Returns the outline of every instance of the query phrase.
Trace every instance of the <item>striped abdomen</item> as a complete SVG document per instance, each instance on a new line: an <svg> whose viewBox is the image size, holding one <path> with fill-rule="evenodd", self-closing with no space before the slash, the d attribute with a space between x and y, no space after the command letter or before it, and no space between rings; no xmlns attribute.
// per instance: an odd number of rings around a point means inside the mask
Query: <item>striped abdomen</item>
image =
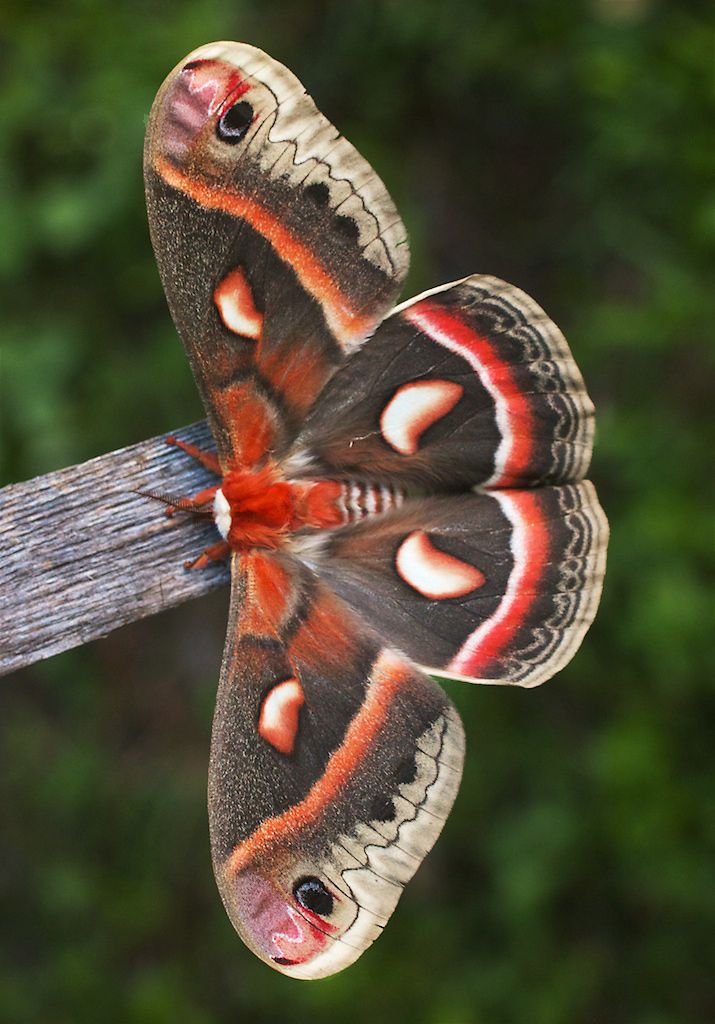
<svg viewBox="0 0 715 1024"><path fill-rule="evenodd" d="M395 509L402 505L406 496L405 489L393 483L379 483L354 480L340 481L340 494L336 503L342 515L342 524L351 523Z"/></svg>

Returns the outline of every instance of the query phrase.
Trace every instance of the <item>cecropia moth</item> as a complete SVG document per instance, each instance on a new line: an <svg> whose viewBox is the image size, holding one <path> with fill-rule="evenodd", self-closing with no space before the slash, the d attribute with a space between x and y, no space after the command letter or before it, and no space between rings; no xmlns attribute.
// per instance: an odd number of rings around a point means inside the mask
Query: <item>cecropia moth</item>
<svg viewBox="0 0 715 1024"><path fill-rule="evenodd" d="M172 316L186 348L217 445L217 455L198 455L223 478L192 505L212 509L222 540L201 558L230 556L232 581L228 631L215 712L209 774L209 814L212 854L218 886L229 916L245 943L269 965L295 978L320 978L348 966L379 936L406 884L438 837L458 790L465 740L457 712L430 674L462 680L534 686L548 678L572 658L596 612L604 569L608 525L586 474L592 449L593 408L564 336L537 304L518 289L490 276L470 276L392 308L409 265L405 228L380 178L317 109L294 74L262 52L245 44L219 42L196 49L166 78L151 110L145 149L146 192L152 240Z"/></svg>

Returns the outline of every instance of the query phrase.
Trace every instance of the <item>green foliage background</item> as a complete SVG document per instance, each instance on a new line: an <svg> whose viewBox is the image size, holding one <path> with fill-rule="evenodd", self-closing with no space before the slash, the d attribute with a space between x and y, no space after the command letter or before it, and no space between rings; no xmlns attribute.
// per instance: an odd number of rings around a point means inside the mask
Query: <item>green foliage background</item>
<svg viewBox="0 0 715 1024"><path fill-rule="evenodd" d="M162 297L146 230L141 177L143 122L160 80L190 48L214 38L242 38L266 49L298 73L325 112L371 160L392 191L412 236L413 266L408 293L476 271L498 274L532 293L566 331L598 407L599 440L592 471L613 529L603 609L577 658L557 679L535 692L449 685L467 726L469 752L463 788L445 833L404 898L385 936L350 971L320 984L293 983L259 964L235 938L214 890L206 835L205 776L211 713L225 618L225 593L178 609L3 680L0 689L0 813L2 820L0 1019L16 1024L98 1021L167 1024L281 1020L519 1024L700 1024L715 1019L713 746L712 523L703 498L712 474L713 280L715 197L710 5L659 0L441 0L334 1L208 0L34 3L4 0L0 20L0 237L3 480L25 479L200 418L200 406Z"/></svg>

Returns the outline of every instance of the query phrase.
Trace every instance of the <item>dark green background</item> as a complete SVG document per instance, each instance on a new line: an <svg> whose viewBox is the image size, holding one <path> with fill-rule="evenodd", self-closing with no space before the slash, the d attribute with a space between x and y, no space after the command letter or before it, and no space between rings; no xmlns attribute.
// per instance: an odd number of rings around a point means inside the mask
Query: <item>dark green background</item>
<svg viewBox="0 0 715 1024"><path fill-rule="evenodd" d="M498 274L531 292L565 330L598 406L599 437L592 472L614 531L602 610L580 653L556 680L533 692L450 684L467 726L469 749L463 788L442 839L409 889L384 937L348 972L322 983L292 983L255 960L232 933L212 881L205 822L205 780L209 731L225 618L225 593L172 611L1 681L0 772L2 940L0 1018L12 1024L100 1021L145 1024L284 1021L464 1024L702 1024L715 1018L713 951L715 940L712 618L707 588L713 532L704 497L712 476L712 345L715 218L711 29L703 5L636 0L297 2L271 0L32 3L4 0L0 23L0 240L3 480L32 477L200 418L200 406L162 297L146 230L141 177L143 122L160 80L189 49L215 38L238 38L264 47L301 76L323 111L358 145L388 183L411 234L414 257L407 294L476 271Z"/></svg>

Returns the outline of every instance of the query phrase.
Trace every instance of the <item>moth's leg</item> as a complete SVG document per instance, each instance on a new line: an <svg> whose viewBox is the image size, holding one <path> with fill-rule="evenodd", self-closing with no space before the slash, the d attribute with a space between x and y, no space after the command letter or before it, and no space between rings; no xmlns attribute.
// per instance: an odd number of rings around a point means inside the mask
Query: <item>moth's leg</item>
<svg viewBox="0 0 715 1024"><path fill-rule="evenodd" d="M230 547L224 540L207 548L199 557L192 561L188 561L184 563L184 568L189 569L199 569L204 568L214 562L223 560L229 556L230 552Z"/></svg>
<svg viewBox="0 0 715 1024"><path fill-rule="evenodd" d="M178 447L219 477L223 475L217 455L215 453L203 451L194 445L189 443L184 442L170 435L166 439L167 444L173 446Z"/></svg>
<svg viewBox="0 0 715 1024"><path fill-rule="evenodd" d="M219 476L223 476L216 453L203 451L194 445L177 439L172 434L166 437L166 444L181 449L209 470ZM179 499L175 504L168 507L166 513L170 518L178 510L186 510L197 509L201 506L212 502L219 485L216 485L205 489L189 497Z"/></svg>

